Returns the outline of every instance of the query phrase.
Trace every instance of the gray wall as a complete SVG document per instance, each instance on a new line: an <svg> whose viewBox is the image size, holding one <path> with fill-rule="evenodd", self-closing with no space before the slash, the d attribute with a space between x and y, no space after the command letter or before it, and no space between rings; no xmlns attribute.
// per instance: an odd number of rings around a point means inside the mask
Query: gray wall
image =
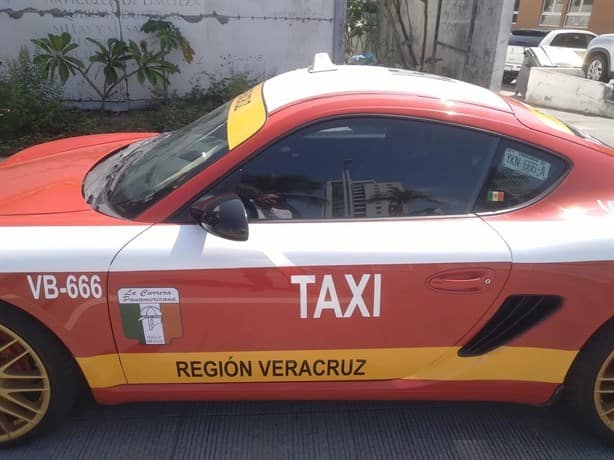
<svg viewBox="0 0 614 460"><path fill-rule="evenodd" d="M378 20L378 33L371 46L380 61L388 65L413 68L448 76L495 89L500 87L504 60L511 23L514 0L378 0L379 7ZM426 41L423 54L423 44L426 7Z"/></svg>
<svg viewBox="0 0 614 460"><path fill-rule="evenodd" d="M194 86L207 87L213 79L220 79L235 73L246 73L259 79L294 68L308 66L316 52L323 51L339 57L343 43L334 37L334 31L342 35L343 27L334 17L344 13L345 0L45 0L0 0L0 60L15 57L22 45L30 45L30 40L51 33L70 32L80 45L76 52L84 62L95 47L84 39L90 37L104 41L113 36L140 41L144 36L138 28L150 18L163 18L176 24L197 52L193 64L184 63L179 53L172 54L171 60L180 65L181 74L173 76L170 90L182 94L189 92ZM64 87L67 99L82 100L96 100L96 95L78 78L71 78ZM141 100L151 98L151 93L132 79L128 85L115 94L115 100Z"/></svg>

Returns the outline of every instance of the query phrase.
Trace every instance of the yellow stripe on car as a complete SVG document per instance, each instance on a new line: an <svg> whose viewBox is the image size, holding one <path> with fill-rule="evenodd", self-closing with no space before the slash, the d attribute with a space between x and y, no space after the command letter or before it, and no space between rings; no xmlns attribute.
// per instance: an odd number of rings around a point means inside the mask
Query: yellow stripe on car
<svg viewBox="0 0 614 460"><path fill-rule="evenodd" d="M563 122L557 118L549 114L543 112L533 107L528 106L530 111L541 121L548 126L559 131L569 134L574 134L572 130Z"/></svg>
<svg viewBox="0 0 614 460"><path fill-rule="evenodd" d="M123 353L120 358L127 372L126 376L129 383L136 384L269 382L390 380L395 379L456 381L480 381L499 380L556 383L562 383L577 352L557 349L522 347L502 347L482 356L472 357L458 357L458 347L420 347L415 348L358 349L328 350L200 352L178 353ZM91 387L102 388L124 383L118 362L106 355L101 357L81 358L79 361Z"/></svg>
<svg viewBox="0 0 614 460"><path fill-rule="evenodd" d="M88 357L76 358L77 362L81 369L88 383L91 388L106 388L121 385L127 383L118 354L107 354Z"/></svg>
<svg viewBox="0 0 614 460"><path fill-rule="evenodd" d="M262 83L236 97L232 102L228 114L227 133L229 149L233 149L254 135L265 123L267 114L263 96L263 85Z"/></svg>

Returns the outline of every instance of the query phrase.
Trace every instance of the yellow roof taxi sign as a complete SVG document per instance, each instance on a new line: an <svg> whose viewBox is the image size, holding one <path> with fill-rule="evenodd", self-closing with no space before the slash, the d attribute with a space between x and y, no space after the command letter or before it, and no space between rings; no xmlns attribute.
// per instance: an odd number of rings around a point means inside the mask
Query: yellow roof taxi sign
<svg viewBox="0 0 614 460"><path fill-rule="evenodd" d="M228 114L227 133L229 149L233 149L254 135L265 123L267 115L263 95L263 83L260 84L236 97L232 102Z"/></svg>

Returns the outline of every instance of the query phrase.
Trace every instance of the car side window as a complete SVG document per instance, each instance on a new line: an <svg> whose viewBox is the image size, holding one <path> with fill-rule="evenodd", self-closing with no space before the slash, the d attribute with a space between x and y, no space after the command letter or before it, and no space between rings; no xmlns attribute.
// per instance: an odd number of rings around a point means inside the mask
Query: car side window
<svg viewBox="0 0 614 460"><path fill-rule="evenodd" d="M412 216L435 216L465 214L471 211L497 150L498 138L489 134L447 125L405 119L356 117L322 122L300 130L264 150L207 194L236 192L244 202L251 220L378 218Z"/></svg>
<svg viewBox="0 0 614 460"><path fill-rule="evenodd" d="M562 33L554 38L552 41L551 46L582 49L587 48L588 44L593 37L589 35L585 34L569 33Z"/></svg>
<svg viewBox="0 0 614 460"><path fill-rule="evenodd" d="M502 140L490 173L480 193L474 209L475 213L500 211L522 205L534 199L552 187L568 171L568 163L559 157L511 140Z"/></svg>

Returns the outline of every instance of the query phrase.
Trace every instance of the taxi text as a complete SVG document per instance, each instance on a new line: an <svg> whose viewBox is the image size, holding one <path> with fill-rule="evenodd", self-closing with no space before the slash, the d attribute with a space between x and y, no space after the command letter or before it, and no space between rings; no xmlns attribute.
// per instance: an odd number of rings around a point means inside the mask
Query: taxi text
<svg viewBox="0 0 614 460"><path fill-rule="evenodd" d="M365 317L381 317L381 274L363 274L358 281L350 274L344 274L344 281L350 291L352 296L348 304L342 308L332 274L324 274L320 282L319 295L314 307L310 309L307 285L315 284L319 281L315 275L291 275L291 284L299 284L299 312L301 320L311 317L317 319L322 317L323 312L328 311L333 314L335 318L349 318L355 315ZM367 304L363 294L370 283L373 294L373 303Z"/></svg>

